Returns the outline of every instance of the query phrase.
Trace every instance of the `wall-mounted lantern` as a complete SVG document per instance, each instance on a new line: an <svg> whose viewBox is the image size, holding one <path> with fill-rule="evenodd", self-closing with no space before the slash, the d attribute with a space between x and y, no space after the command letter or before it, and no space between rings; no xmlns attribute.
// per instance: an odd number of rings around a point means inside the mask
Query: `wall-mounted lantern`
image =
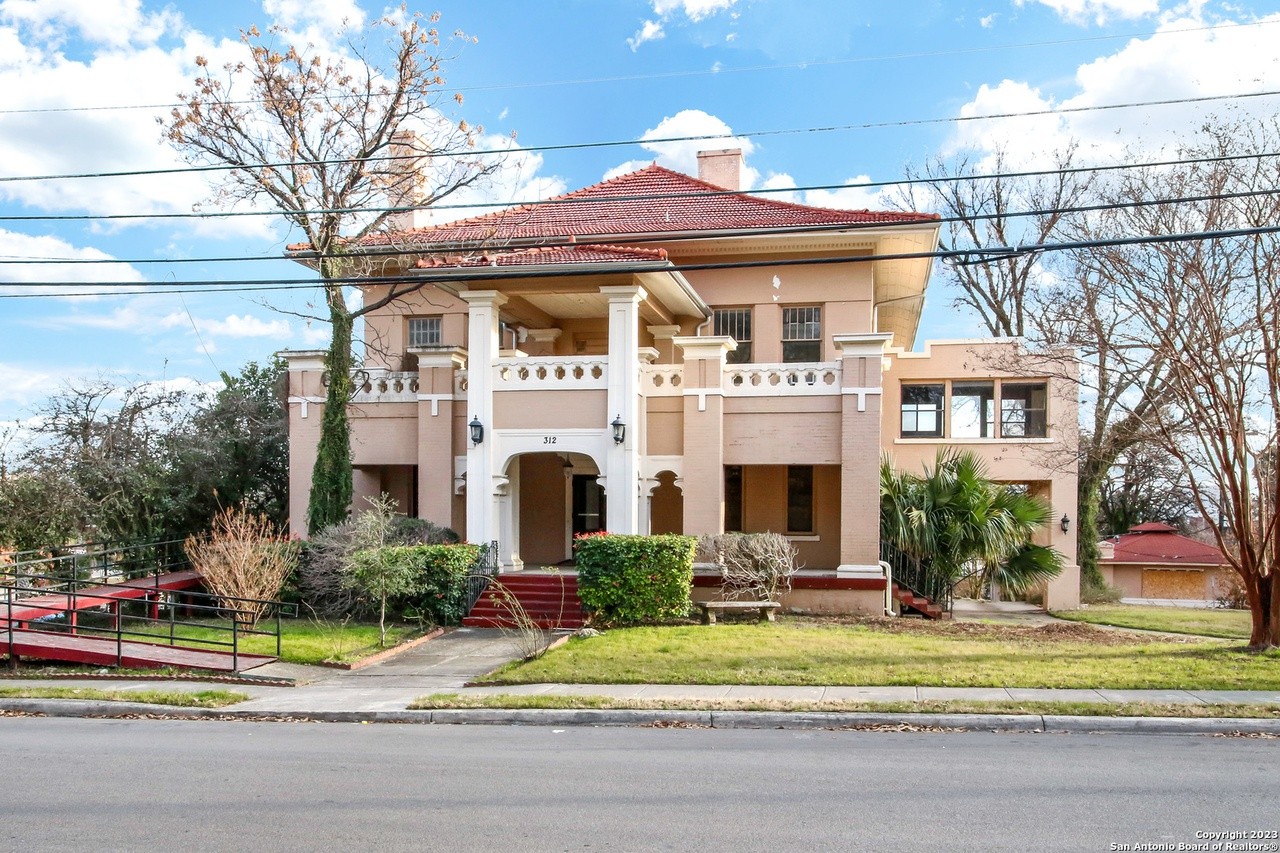
<svg viewBox="0 0 1280 853"><path fill-rule="evenodd" d="M469 424L470 436L473 445L478 445L483 442L484 433L484 429L483 425L475 415Z"/></svg>
<svg viewBox="0 0 1280 853"><path fill-rule="evenodd" d="M625 438L626 427L619 414L615 418L611 424L613 435L613 439L615 443L620 445L624 442Z"/></svg>
<svg viewBox="0 0 1280 853"><path fill-rule="evenodd" d="M1061 529L1064 534L1069 532L1070 524L1070 518L1065 513L1060 520L1060 525Z"/></svg>

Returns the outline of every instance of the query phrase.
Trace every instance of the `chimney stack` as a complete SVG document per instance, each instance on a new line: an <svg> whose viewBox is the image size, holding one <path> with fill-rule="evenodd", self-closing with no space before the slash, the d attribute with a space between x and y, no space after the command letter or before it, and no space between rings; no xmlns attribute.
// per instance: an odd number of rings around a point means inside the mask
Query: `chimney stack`
<svg viewBox="0 0 1280 853"><path fill-rule="evenodd" d="M741 180L743 168L743 156L741 148L716 150L698 152L698 178L703 181L733 191L742 191Z"/></svg>

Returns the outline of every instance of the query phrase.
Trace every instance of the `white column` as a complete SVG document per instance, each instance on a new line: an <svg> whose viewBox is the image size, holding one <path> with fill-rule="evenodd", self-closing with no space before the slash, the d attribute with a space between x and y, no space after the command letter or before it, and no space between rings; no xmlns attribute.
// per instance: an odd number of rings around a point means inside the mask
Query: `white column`
<svg viewBox="0 0 1280 853"><path fill-rule="evenodd" d="M484 440L478 445L471 442L469 428L467 434L466 532L468 540L475 543L486 543L500 537L498 503L495 493L498 460L494 459L493 366L499 351L499 310L508 298L495 290L461 292L459 296L469 304L468 321L468 359L467 422L477 418L484 428Z"/></svg>
<svg viewBox="0 0 1280 853"><path fill-rule="evenodd" d="M607 530L614 533L634 534L641 532L639 512L639 457L641 426L639 422L638 388L639 354L639 304L648 296L642 288L636 285L624 286L607 286L599 288L609 301L608 394L607 423L603 425L609 437L605 472L607 499ZM624 443L617 444L613 442L611 422L619 417L626 428Z"/></svg>

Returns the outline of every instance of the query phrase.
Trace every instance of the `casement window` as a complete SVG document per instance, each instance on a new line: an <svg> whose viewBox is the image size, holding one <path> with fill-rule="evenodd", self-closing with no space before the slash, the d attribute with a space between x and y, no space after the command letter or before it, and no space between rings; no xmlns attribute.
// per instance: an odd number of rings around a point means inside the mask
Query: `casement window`
<svg viewBox="0 0 1280 853"><path fill-rule="evenodd" d="M1012 383L1004 381L1001 385L1001 436L1008 438L1043 438L1047 436L1047 384L1043 382Z"/></svg>
<svg viewBox="0 0 1280 853"><path fill-rule="evenodd" d="M789 363L821 361L821 309L818 305L805 307L784 307L782 311L783 330L782 335L783 362Z"/></svg>
<svg viewBox="0 0 1280 853"><path fill-rule="evenodd" d="M958 382L952 382L950 413L951 422L950 431L951 437L964 438L991 438L995 436L995 385L994 381L976 382Z"/></svg>
<svg viewBox="0 0 1280 853"><path fill-rule="evenodd" d="M787 533L810 533L814 530L813 519L813 466L787 466Z"/></svg>
<svg viewBox="0 0 1280 853"><path fill-rule="evenodd" d="M943 416L943 405L946 387L941 383L902 385L901 422L901 436L905 438L942 437L944 421Z"/></svg>
<svg viewBox="0 0 1280 853"><path fill-rule="evenodd" d="M739 465L730 465L724 467L724 495L725 507L724 530L728 532L739 532L743 530L743 468Z"/></svg>
<svg viewBox="0 0 1280 853"><path fill-rule="evenodd" d="M442 342L442 319L439 315L431 317L417 317L408 319L408 328L407 345L411 347L424 346L440 346Z"/></svg>
<svg viewBox="0 0 1280 853"><path fill-rule="evenodd" d="M726 354L726 362L732 364L750 363L752 359L752 314L750 308L714 309L714 335L719 336L728 336L733 338L737 345L737 349Z"/></svg>

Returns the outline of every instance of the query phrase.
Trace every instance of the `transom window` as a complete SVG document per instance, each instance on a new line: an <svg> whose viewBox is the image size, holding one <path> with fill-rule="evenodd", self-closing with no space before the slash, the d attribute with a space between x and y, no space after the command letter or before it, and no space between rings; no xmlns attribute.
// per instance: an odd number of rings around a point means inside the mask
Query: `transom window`
<svg viewBox="0 0 1280 853"><path fill-rule="evenodd" d="M941 383L934 384L903 384L902 389L901 420L901 436L906 437L941 437L943 433L943 403L946 387Z"/></svg>
<svg viewBox="0 0 1280 853"><path fill-rule="evenodd" d="M748 363L752 361L752 314L750 308L714 309L714 335L732 337L737 344L737 349L726 354L727 363L735 364Z"/></svg>
<svg viewBox="0 0 1280 853"><path fill-rule="evenodd" d="M783 361L788 363L803 362L817 362L821 360L821 306L806 306L804 307L784 307L782 311L783 334L782 335Z"/></svg>
<svg viewBox="0 0 1280 853"><path fill-rule="evenodd" d="M429 346L440 346L442 342L442 318L438 316L431 317L417 317L408 319L408 346L412 347Z"/></svg>

